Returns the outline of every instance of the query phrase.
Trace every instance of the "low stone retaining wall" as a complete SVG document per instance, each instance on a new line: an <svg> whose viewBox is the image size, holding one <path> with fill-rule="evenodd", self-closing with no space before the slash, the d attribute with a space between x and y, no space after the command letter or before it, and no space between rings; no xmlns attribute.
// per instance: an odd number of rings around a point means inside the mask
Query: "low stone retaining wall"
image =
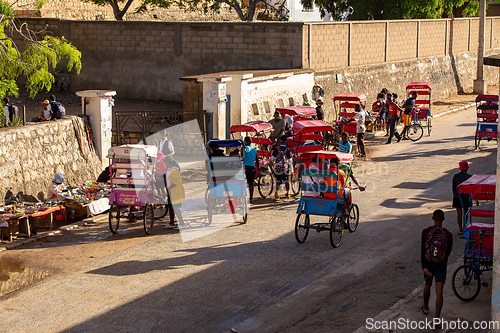
<svg viewBox="0 0 500 333"><path fill-rule="evenodd" d="M95 180L102 170L102 163L94 152L82 152L77 137L73 120L77 118L73 116L64 119L12 128L0 128L0 169L0 202L3 203L7 188L12 188L13 194L25 194L24 200L29 199L34 200L41 199L41 195L45 195L55 173L62 172L67 179L66 185L73 186L81 185L85 181Z"/></svg>

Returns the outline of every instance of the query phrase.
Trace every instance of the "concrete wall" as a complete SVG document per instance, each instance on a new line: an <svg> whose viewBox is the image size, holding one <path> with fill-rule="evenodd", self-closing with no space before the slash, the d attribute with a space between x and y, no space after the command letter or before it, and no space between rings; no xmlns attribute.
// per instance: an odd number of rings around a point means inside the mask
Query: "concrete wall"
<svg viewBox="0 0 500 333"><path fill-rule="evenodd" d="M335 117L332 97L343 92L350 92L363 93L368 97L367 107L371 109L371 104L375 101L377 93L384 87L390 91L398 94L400 100L406 97L406 84L416 81L432 82L432 100L444 99L448 96L462 92L471 92L473 87L473 80L476 76L477 62L477 54L473 52L466 52L452 56L430 57L424 59L390 62L385 64L355 67L347 67L339 68L333 71L315 71L315 82L320 84L326 93L323 99L325 112L327 119L331 119ZM498 70L491 66L484 66L484 79L490 85L498 85ZM342 75L342 83L336 83L336 74ZM487 51L486 55L499 52Z"/></svg>
<svg viewBox="0 0 500 333"><path fill-rule="evenodd" d="M56 172L62 172L67 179L66 184L72 186L80 185L86 181L95 180L101 171L101 163L96 154L89 154L86 159L81 153L73 124L71 119L64 119L53 122L48 122L11 128L0 128L0 135L3 139L0 143L0 167L2 171L0 175L0 200L3 202L7 188L12 188L15 195L21 192L36 198L40 191L45 194Z"/></svg>

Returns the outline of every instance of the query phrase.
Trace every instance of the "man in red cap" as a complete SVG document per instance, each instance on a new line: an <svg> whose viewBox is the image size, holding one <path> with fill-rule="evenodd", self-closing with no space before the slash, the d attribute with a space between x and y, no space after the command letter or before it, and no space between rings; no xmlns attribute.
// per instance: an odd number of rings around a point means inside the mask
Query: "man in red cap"
<svg viewBox="0 0 500 333"><path fill-rule="evenodd" d="M457 221L459 228L459 235L463 235L464 232L463 227L463 214L464 210L470 207L470 202L468 194L459 194L458 189L458 185L465 181L471 177L471 175L467 173L469 166L467 161L462 161L458 163L460 172L454 175L452 182L453 202L453 207L456 208L457 214Z"/></svg>

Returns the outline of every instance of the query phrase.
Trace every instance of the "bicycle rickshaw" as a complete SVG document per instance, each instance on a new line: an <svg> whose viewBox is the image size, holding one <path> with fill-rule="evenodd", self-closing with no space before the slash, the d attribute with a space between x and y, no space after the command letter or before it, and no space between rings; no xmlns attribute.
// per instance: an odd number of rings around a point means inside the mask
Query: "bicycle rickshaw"
<svg viewBox="0 0 500 333"><path fill-rule="evenodd" d="M247 214L249 205L248 201L244 163L244 144L242 140L211 140L207 143L208 163L208 174L209 180L207 201L208 223L212 223L214 214L231 213L235 221L238 219L237 212L240 213L244 223L247 223ZM234 155L211 156L210 149L216 145L219 148L236 149L240 152Z"/></svg>
<svg viewBox="0 0 500 333"><path fill-rule="evenodd" d="M112 189L109 199L110 208L109 213L109 226L112 233L117 233L121 216L132 220L138 218L142 218L146 234L151 234L155 218L160 218L166 215L167 211L167 207L164 199L154 194L155 188L155 172L157 152L157 147L150 145L140 145L126 145L109 148L107 156L110 160L109 170Z"/></svg>
<svg viewBox="0 0 500 333"><path fill-rule="evenodd" d="M274 179L271 167L270 157L272 152L266 148L268 147L272 147L272 141L265 135L272 132L273 128L270 123L263 121L253 121L244 124L231 126L230 131L234 140L234 133L247 133L247 135L252 134L251 139L254 144L258 145L257 154L259 158L259 165L256 165L256 169L257 173L256 178L258 185L258 190L261 197L265 198L272 193L274 186Z"/></svg>
<svg viewBox="0 0 500 333"><path fill-rule="evenodd" d="M480 142L481 140L485 140L489 141L493 139L498 140L498 95L478 95L475 100L476 104L477 116L477 122L475 134L475 149L479 148Z"/></svg>
<svg viewBox="0 0 500 333"><path fill-rule="evenodd" d="M292 194L296 195L300 193L301 163L301 154L308 152L313 152L323 150L323 145L319 145L314 142L324 139L321 133L326 132L332 132L333 128L331 125L320 120L304 120L302 121L294 122L293 127L294 136L287 139L288 148L292 151L294 157L293 162L293 172L291 176L290 182ZM311 145L306 145L307 142L311 142Z"/></svg>
<svg viewBox="0 0 500 333"><path fill-rule="evenodd" d="M311 120L318 115L317 114L315 107L303 106L289 106L291 107L276 108L276 112L277 111L281 114L285 114L291 116L292 116L294 121L309 120Z"/></svg>
<svg viewBox="0 0 500 333"><path fill-rule="evenodd" d="M424 128L426 126L429 137L432 129L431 100L431 84L427 82L412 82L406 86L407 98L411 97L414 91L418 94L412 113L411 125L407 133L408 138L413 141L418 141L423 136Z"/></svg>
<svg viewBox="0 0 500 333"><path fill-rule="evenodd" d="M337 144L340 140L341 133L346 132L352 137L356 137L356 126L357 122L352 119L356 114L355 107L356 104L360 104L363 109L365 109L366 101L366 96L361 93L341 93L333 98L335 112L336 114L336 119L335 124L338 129L335 134L335 141Z"/></svg>
<svg viewBox="0 0 500 333"><path fill-rule="evenodd" d="M353 154L322 150L320 151L303 153L302 160L305 168L302 172L302 182L301 187L302 193L297 210L297 215L295 227L295 237L298 243L303 243L306 239L310 229L314 229L318 232L325 230L329 231L331 245L335 248L341 245L343 237L344 229L354 232L357 228L359 221L359 207L352 202L348 218L342 218L343 212L342 205L345 204L342 195L338 196L338 187L337 185L339 180L338 171L325 171L323 167L319 165L319 170L310 169L310 164L313 159L318 158L325 161L336 158L343 163L350 163L355 159ZM312 177L322 177L326 180L329 177L334 185L325 185L315 184ZM328 216L328 222L310 223L310 215ZM324 196L313 196L305 195L305 191L310 192L320 193ZM304 183L304 177L311 177L312 182Z"/></svg>
<svg viewBox="0 0 500 333"><path fill-rule="evenodd" d="M481 285L481 276L483 272L492 270L493 262L493 244L494 224L489 223L473 222L474 218L494 218L495 212L493 203L493 209L472 209L472 200L478 200L495 201L496 175L482 175L476 174L465 181L458 186L459 193L468 194L471 205L467 210L464 216L465 232L465 237L467 241L464 254L464 264L457 268L453 274L452 281L452 287L455 294L461 301L471 301L477 297L480 291Z"/></svg>

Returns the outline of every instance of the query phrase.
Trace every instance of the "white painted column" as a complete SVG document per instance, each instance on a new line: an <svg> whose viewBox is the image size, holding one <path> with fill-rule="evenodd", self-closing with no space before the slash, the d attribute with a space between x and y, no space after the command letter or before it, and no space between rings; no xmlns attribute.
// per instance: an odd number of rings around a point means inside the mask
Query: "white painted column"
<svg viewBox="0 0 500 333"><path fill-rule="evenodd" d="M111 147L112 133L112 107L114 104L113 96L116 96L116 91L104 90L87 90L76 92L76 95L82 97L82 113L88 115L91 123L95 141L95 147L98 155L104 168L106 166L110 163L106 157L108 151Z"/></svg>

